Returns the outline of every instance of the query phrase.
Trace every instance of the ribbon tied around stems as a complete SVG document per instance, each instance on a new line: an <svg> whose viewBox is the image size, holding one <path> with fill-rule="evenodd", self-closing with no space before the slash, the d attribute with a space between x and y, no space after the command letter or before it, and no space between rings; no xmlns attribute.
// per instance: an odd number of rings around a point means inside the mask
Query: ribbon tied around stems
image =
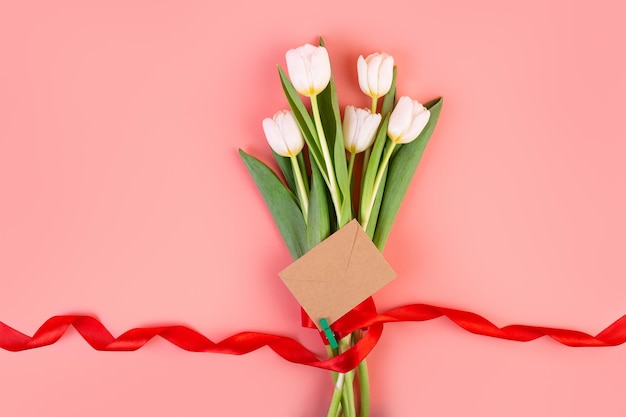
<svg viewBox="0 0 626 417"><path fill-rule="evenodd" d="M620 345L626 342L626 314L595 336L576 330L524 325L511 325L500 328L481 316L471 312L422 304L413 304L395 308L379 314L371 297L331 325L332 330L341 337L358 329L366 329L364 337L347 351L329 359L322 359L297 341L289 337L256 332L241 332L216 343L194 330L182 325L136 328L130 330L117 337L113 336L100 321L91 316L79 315L66 315L49 318L32 336L28 336L0 322L0 348L16 352L55 344L72 325L93 349L104 351L133 351L139 349L155 336L159 336L180 348L188 351L240 355L249 353L263 347L268 347L285 359L294 363L345 373L355 368L371 351L379 340L385 323L426 321L444 316L463 329L474 334L524 342L547 336L564 345L574 347L595 347ZM315 324L303 313L302 318L304 327L316 328Z"/></svg>

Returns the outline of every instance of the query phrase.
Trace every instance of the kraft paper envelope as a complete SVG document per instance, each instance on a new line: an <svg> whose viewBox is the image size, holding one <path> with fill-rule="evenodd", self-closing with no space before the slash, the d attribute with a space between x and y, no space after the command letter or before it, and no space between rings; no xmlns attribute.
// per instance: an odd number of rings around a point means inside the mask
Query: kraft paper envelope
<svg viewBox="0 0 626 417"><path fill-rule="evenodd" d="M353 220L278 274L310 317L321 329L320 320L326 318L330 325L396 277L395 273L356 220Z"/></svg>

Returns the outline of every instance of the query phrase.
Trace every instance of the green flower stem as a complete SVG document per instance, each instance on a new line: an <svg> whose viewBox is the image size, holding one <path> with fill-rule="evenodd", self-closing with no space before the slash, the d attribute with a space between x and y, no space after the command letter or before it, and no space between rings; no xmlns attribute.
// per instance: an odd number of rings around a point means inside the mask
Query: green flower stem
<svg viewBox="0 0 626 417"><path fill-rule="evenodd" d="M362 178L365 178L365 174L369 159L371 152L371 147L367 149L366 150L364 154L362 169ZM376 97L372 97L371 112L372 114L376 113L377 108L377 104L378 98Z"/></svg>
<svg viewBox="0 0 626 417"><path fill-rule="evenodd" d="M360 417L369 417L370 413L370 393L369 374L366 359L363 359L359 364L357 368L358 379L359 383L360 401ZM357 330L352 333L354 342L354 344L358 343L361 339L363 334L363 330Z"/></svg>
<svg viewBox="0 0 626 417"><path fill-rule="evenodd" d="M365 202L363 200L364 195L363 194L363 185L365 185L365 173L367 170L367 164L370 159L370 155L372 152L372 148L370 147L363 152L363 165L361 168L361 186L359 194L359 202L358 206L359 214L359 220L363 219L363 213L360 212L361 208L365 206Z"/></svg>
<svg viewBox="0 0 626 417"><path fill-rule="evenodd" d="M333 350L330 345L326 345L326 347L328 358L331 358L335 356L336 351ZM333 377L333 382L336 383L338 376L338 372L332 371L331 370L332 379Z"/></svg>
<svg viewBox="0 0 626 417"><path fill-rule="evenodd" d="M290 156L291 161L294 174L296 179L299 198L304 219L305 223L308 223L308 210L309 204L308 197L308 193L303 180L301 171L296 156Z"/></svg>
<svg viewBox="0 0 626 417"><path fill-rule="evenodd" d="M344 384L343 395L344 409L345 417L356 417L356 410L354 396L354 369L345 374L345 379ZM352 336L353 335L349 334L343 338L339 342L339 346L342 353L346 351L351 347L352 341Z"/></svg>
<svg viewBox="0 0 626 417"><path fill-rule="evenodd" d="M359 363L357 369L358 377L360 393L360 417L369 417L370 413L370 390L368 370L367 364L365 359Z"/></svg>
<svg viewBox="0 0 626 417"><path fill-rule="evenodd" d="M377 105L378 97L372 97L371 112L373 114L377 112Z"/></svg>
<svg viewBox="0 0 626 417"><path fill-rule="evenodd" d="M342 409L341 404L342 395L343 391L343 387L338 392L337 383L340 373L333 371L331 373L333 381L335 387L329 408L327 417L340 417ZM329 358L333 357L338 353L330 345L326 345L327 354Z"/></svg>
<svg viewBox="0 0 626 417"><path fill-rule="evenodd" d="M370 159L370 155L372 152L372 147L368 147L363 154L363 166L361 169L361 185L363 185L363 178L365 178L365 172L367 169L367 164ZM378 106L378 97L372 97L372 106L369 111L373 114L376 113ZM359 207L364 206L359 201ZM363 194L361 191L361 197Z"/></svg>
<svg viewBox="0 0 626 417"><path fill-rule="evenodd" d="M370 147L366 149L364 153L362 165L362 179L365 178L366 171L370 156L372 147Z"/></svg>
<svg viewBox="0 0 626 417"><path fill-rule="evenodd" d="M350 185L352 182L352 177L355 159L356 159L356 154L351 152L350 157L348 169L348 181Z"/></svg>
<svg viewBox="0 0 626 417"><path fill-rule="evenodd" d="M327 142L321 120L318 103L316 95L311 95L311 105L315 123L319 138L321 148L325 162L328 176L328 185L332 200L334 205L338 223L341 223L341 210L337 188L337 184L333 165Z"/></svg>
<svg viewBox="0 0 626 417"><path fill-rule="evenodd" d="M355 405L353 385L354 377L350 378L351 373L346 373L345 376L344 387L342 395L342 401L344 413L344 417L356 417L356 410Z"/></svg>
<svg viewBox="0 0 626 417"><path fill-rule="evenodd" d="M363 217L362 229L367 230L368 225L373 207L380 184L384 173L394 149L397 143L392 141L390 145L387 149L382 162L379 167L375 180L371 196L369 201L366 207L366 212L362 213Z"/></svg>
<svg viewBox="0 0 626 417"><path fill-rule="evenodd" d="M342 397L344 381L345 374L341 373L338 375L333 394L327 415L327 417L335 417L338 415L339 407Z"/></svg>

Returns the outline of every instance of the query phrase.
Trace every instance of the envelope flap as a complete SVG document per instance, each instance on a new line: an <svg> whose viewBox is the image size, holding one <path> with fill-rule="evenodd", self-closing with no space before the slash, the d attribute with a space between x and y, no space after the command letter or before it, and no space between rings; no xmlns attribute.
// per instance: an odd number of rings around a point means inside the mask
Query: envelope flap
<svg viewBox="0 0 626 417"><path fill-rule="evenodd" d="M356 221L352 221L338 232L333 234L278 274L287 284L287 281L309 281L326 282L343 279L347 271L354 244L356 237L357 228L360 227Z"/></svg>

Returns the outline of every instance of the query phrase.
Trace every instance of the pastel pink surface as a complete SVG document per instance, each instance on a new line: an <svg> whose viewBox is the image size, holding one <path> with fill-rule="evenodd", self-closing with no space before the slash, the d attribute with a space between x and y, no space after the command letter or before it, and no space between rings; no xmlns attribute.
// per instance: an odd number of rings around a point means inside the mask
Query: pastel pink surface
<svg viewBox="0 0 626 417"><path fill-rule="evenodd" d="M0 11L0 320L30 334L50 315L84 313L97 315L116 335L134 326L182 323L191 326L216 340L246 329L291 335L322 351L316 333L299 327L299 306L276 275L291 261L269 214L237 154L238 147L271 161L259 122L285 106L274 65L284 65L284 51L323 35L329 48L342 104L368 105L358 88L355 69L357 55L386 50L399 65L398 92L424 101L444 95L443 114L393 229L385 254L399 277L375 297L382 309L419 301L474 311L501 325L517 323L574 328L594 334L624 314L626 211L622 97L626 96L623 8L618 2L571 4L480 2L320 1L306 13L281 0L253 4L163 1L99 2L2 2ZM55 346L17 354L0 351L0 416L218 415L325 416L330 384L327 373L285 362L266 349L241 357L186 353L158 339L136 353L96 353L73 331ZM544 340L523 344L470 335L441 319L429 323L388 325L370 360L374 416L552 416L623 416L626 348L572 349Z"/></svg>

